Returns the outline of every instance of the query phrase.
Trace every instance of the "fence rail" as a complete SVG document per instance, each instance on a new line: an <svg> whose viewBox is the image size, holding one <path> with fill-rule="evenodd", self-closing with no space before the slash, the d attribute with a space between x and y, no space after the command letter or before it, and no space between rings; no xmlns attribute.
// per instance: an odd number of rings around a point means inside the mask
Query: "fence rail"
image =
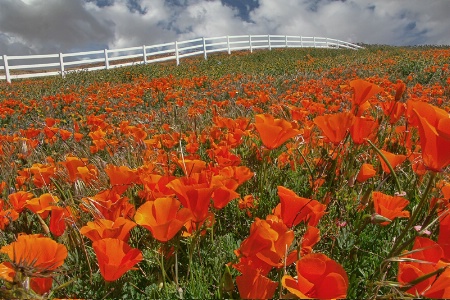
<svg viewBox="0 0 450 300"><path fill-rule="evenodd" d="M12 56L0 55L0 80L5 80L10 83L14 79L59 75L64 77L67 73L79 70L93 70L108 69L142 63L146 64L151 63L173 60L180 65L180 59L188 56L203 55L206 60L209 53L220 52L229 52L239 50L267 49L282 48L301 48L305 47L322 48L344 48L356 50L364 48L358 45L330 38L281 35L240 35L236 36L226 36L207 38L200 38L184 41L179 41L147 46L132 47L119 49L109 49L71 53L64 53L44 55Z"/></svg>

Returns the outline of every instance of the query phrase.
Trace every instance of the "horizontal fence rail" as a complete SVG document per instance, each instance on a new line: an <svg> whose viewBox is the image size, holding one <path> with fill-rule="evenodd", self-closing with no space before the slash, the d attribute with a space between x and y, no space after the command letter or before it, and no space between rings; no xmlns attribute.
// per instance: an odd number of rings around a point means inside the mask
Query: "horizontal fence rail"
<svg viewBox="0 0 450 300"><path fill-rule="evenodd" d="M343 48L356 50L364 48L351 43L329 38L282 35L240 35L236 36L226 36L207 38L200 38L184 41L178 41L156 45L133 47L118 49L111 49L71 53L65 53L42 55L14 56L0 55L0 80L5 80L10 83L12 79L16 79L58 75L64 77L67 73L81 70L86 71L115 68L137 64L144 64L174 60L178 66L182 58L192 56L203 55L206 60L209 53L220 52L229 52L240 50L247 50L251 52L256 49L293 48L327 48L338 49Z"/></svg>

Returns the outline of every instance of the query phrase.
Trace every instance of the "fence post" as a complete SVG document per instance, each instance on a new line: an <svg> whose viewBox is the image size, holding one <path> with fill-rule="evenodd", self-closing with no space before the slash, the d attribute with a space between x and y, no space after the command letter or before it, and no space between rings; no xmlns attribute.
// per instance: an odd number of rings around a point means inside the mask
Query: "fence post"
<svg viewBox="0 0 450 300"><path fill-rule="evenodd" d="M105 63L105 68L108 69L109 69L109 62L107 49L104 49Z"/></svg>
<svg viewBox="0 0 450 300"><path fill-rule="evenodd" d="M228 54L231 54L230 40L228 35L227 37L227 42Z"/></svg>
<svg viewBox="0 0 450 300"><path fill-rule="evenodd" d="M202 37L203 46L204 58L206 60L207 60L207 56L206 45L206 41L204 37Z"/></svg>
<svg viewBox="0 0 450 300"><path fill-rule="evenodd" d="M146 46L144 45L142 46L143 50L143 60L144 64L147 64L147 59Z"/></svg>
<svg viewBox="0 0 450 300"><path fill-rule="evenodd" d="M288 37L286 34L285 39L285 47L288 48Z"/></svg>
<svg viewBox="0 0 450 300"><path fill-rule="evenodd" d="M326 48L329 48L329 40L327 36L326 41Z"/></svg>
<svg viewBox="0 0 450 300"><path fill-rule="evenodd" d="M252 53L253 52L252 43L251 35L249 35L249 44L250 52Z"/></svg>
<svg viewBox="0 0 450 300"><path fill-rule="evenodd" d="M179 42L175 41L175 49L176 63L177 67L179 64L179 56L178 43Z"/></svg>
<svg viewBox="0 0 450 300"><path fill-rule="evenodd" d="M64 79L65 75L65 72L63 58L63 54L61 53L59 53L59 56L60 66L61 75Z"/></svg>
<svg viewBox="0 0 450 300"><path fill-rule="evenodd" d="M314 48L316 48L316 37L313 37Z"/></svg>
<svg viewBox="0 0 450 300"><path fill-rule="evenodd" d="M8 64L7 55L3 55L4 66L5 74L6 81L9 83L11 83L10 73L9 72L9 68Z"/></svg>
<svg viewBox="0 0 450 300"><path fill-rule="evenodd" d="M271 50L271 44L270 35L268 35L267 38L268 38L268 42L269 50Z"/></svg>

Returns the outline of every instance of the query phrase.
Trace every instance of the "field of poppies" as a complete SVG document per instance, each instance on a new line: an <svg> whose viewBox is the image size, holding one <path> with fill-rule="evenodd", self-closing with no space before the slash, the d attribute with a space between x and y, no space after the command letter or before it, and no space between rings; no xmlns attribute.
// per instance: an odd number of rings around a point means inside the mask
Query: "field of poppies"
<svg viewBox="0 0 450 300"><path fill-rule="evenodd" d="M139 298L143 299L268 298L450 298L450 143L450 48L438 47L401 48L369 45L365 50L289 49L221 54L183 60L179 67L173 64L143 65L98 72L76 72L61 78L0 82L0 298Z"/></svg>

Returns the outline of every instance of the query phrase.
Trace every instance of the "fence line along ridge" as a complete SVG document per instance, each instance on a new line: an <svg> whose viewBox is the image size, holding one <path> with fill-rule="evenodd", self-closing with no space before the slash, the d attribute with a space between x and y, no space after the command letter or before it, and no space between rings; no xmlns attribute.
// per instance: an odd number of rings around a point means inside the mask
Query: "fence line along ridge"
<svg viewBox="0 0 450 300"><path fill-rule="evenodd" d="M174 60L178 66L181 58L198 55L203 55L206 60L209 53L226 51L230 55L232 50L247 50L251 52L256 49L291 48L331 48L336 49L343 48L357 50L363 47L350 43L334 39L319 37L310 37L283 35L240 35L238 36L224 36L208 38L200 38L184 41L179 41L147 46L132 47L119 49L109 49L71 53L65 53L42 55L12 56L6 55L0 56L0 80L5 80L10 83L12 79L16 79L58 75L63 76L69 72L83 70L96 70L127 66L140 63L151 63Z"/></svg>

